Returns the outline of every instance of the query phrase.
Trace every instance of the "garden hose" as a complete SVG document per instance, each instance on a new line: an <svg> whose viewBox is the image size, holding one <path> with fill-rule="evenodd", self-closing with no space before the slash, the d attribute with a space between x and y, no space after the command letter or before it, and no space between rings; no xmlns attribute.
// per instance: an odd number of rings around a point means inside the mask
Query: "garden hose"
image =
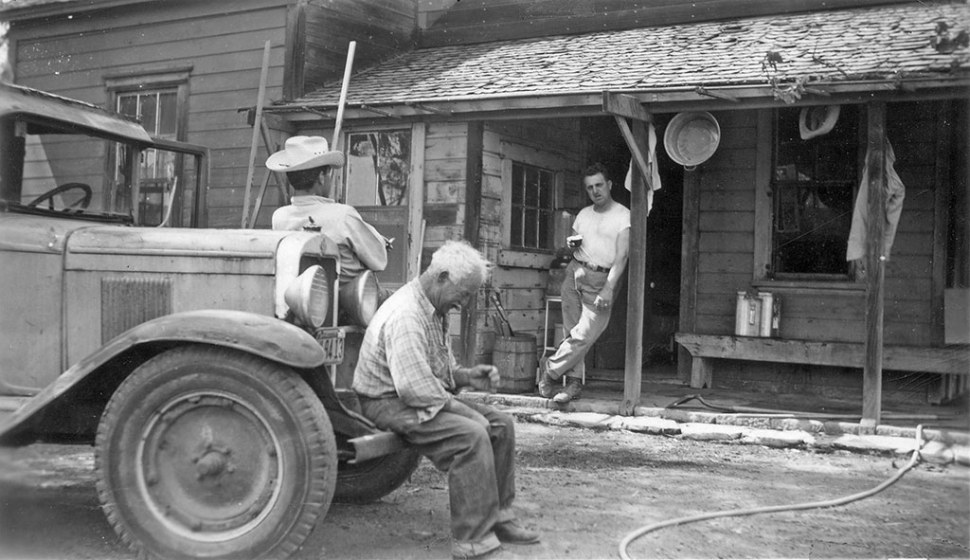
<svg viewBox="0 0 970 560"><path fill-rule="evenodd" d="M920 456L919 452L922 445L922 425L918 425L916 429L916 444L909 462L897 471L893 476L870 490L831 500L796 504L732 510L697 515L665 521L644 526L628 534L619 544L619 555L624 560L632 560L627 551L627 547L635 540L651 532L667 527L687 524L710 519L725 517L737 517L765 513L770 513L834 507L843 505L875 495L895 483L918 463Z"/></svg>

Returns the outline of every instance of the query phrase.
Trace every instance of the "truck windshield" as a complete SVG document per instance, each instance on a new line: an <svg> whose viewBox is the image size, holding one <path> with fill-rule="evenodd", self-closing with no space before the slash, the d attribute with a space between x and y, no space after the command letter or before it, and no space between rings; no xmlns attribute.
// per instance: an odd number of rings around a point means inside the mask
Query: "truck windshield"
<svg viewBox="0 0 970 560"><path fill-rule="evenodd" d="M66 215L118 219L146 226L189 226L197 192L199 158L191 155L158 148L150 148L97 136L56 124L4 119L4 144L10 144L3 151L5 173L0 176L0 181L16 185L0 185L0 191L5 202L42 212L54 212Z"/></svg>

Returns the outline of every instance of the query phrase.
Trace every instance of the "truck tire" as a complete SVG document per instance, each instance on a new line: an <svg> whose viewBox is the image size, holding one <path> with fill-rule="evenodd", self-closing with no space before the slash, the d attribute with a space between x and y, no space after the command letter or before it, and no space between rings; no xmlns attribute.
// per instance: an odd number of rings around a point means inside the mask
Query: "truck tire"
<svg viewBox="0 0 970 560"><path fill-rule="evenodd" d="M387 495L402 485L416 469L422 456L415 450L410 448L391 454L382 456L360 464L340 463L334 502L345 503L364 504L374 502Z"/></svg>
<svg viewBox="0 0 970 560"><path fill-rule="evenodd" d="M202 345L190 345L167 350L138 367L118 388L109 401L98 427L95 455L98 494L105 514L119 536L143 558L286 558L311 547L318 547L323 531L319 530L331 503L336 484L337 458L335 438L327 412L308 385L289 368L239 351Z"/></svg>

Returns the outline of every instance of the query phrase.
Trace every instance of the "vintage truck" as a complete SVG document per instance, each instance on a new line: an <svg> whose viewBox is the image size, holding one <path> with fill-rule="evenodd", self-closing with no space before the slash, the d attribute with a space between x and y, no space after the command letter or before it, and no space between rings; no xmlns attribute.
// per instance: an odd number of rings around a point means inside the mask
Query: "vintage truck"
<svg viewBox="0 0 970 560"><path fill-rule="evenodd" d="M150 137L136 120L89 104L14 85L0 84L0 407L0 443L9 446L61 440L94 444L97 491L104 513L121 538L143 558L272 558L321 553L323 521L333 500L363 502L375 500L397 488L414 471L421 457L393 434L381 431L357 413L349 386L363 327L377 305L377 283L368 272L338 294L339 256L335 243L318 232L204 229L208 156L206 148Z"/></svg>

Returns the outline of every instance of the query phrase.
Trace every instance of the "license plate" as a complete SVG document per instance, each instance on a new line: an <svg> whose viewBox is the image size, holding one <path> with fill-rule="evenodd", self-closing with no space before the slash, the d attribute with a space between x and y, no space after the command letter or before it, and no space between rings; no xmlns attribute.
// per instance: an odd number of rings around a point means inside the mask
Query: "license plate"
<svg viewBox="0 0 970 560"><path fill-rule="evenodd" d="M333 364L342 363L344 356L345 338L345 334L341 329L333 328L321 328L316 331L315 338L321 346L324 351L326 364Z"/></svg>

